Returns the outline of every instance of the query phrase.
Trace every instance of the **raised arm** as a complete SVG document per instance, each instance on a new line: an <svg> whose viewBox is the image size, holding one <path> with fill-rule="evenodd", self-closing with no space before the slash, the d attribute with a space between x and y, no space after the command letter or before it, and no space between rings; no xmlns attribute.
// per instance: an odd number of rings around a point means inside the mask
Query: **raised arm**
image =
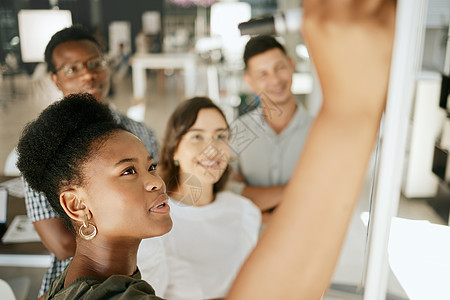
<svg viewBox="0 0 450 300"><path fill-rule="evenodd" d="M340 0L304 0L302 31L319 77L323 93L323 105L312 127L303 151L290 182L285 190L281 201L259 243L242 268L229 294L229 299L320 299L327 288L340 252L351 217L360 192L377 133L386 98L395 24L395 1L369 0L364 1Z"/></svg>

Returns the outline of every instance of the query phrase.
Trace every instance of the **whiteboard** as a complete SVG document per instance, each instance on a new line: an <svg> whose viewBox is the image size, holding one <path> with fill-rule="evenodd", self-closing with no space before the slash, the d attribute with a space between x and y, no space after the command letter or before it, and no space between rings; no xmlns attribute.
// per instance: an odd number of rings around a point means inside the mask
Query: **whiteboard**
<svg viewBox="0 0 450 300"><path fill-rule="evenodd" d="M427 6L427 0L398 0L397 5L397 12L395 35L386 108L383 120L381 136L381 146L375 186L375 191L373 205L369 223L369 235L364 300L375 300L386 299L388 275L388 246L392 219L396 216L399 202L401 187L401 182L406 145L407 134L413 99L416 76L420 68L422 54Z"/></svg>

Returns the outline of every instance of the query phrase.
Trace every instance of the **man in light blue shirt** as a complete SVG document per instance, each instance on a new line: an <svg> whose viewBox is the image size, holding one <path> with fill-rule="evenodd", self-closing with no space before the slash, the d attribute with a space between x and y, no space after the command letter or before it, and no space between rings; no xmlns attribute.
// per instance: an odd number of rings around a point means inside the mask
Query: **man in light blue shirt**
<svg viewBox="0 0 450 300"><path fill-rule="evenodd" d="M252 200L261 210L266 218L279 203L285 186L289 180L296 164L313 119L311 115L296 100L291 90L292 78L295 68L293 59L287 56L285 49L275 38L268 36L258 36L249 40L244 50L244 61L246 68L244 76L244 80L260 100L260 104L256 109L245 114L231 123L232 137L230 141L231 147L237 158L234 167L235 174L234 179L230 186L232 190Z"/></svg>

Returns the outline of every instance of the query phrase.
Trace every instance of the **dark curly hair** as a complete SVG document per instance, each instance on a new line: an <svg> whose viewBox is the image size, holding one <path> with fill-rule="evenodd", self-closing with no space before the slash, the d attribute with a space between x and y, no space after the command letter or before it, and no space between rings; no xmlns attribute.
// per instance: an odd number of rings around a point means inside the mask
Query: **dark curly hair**
<svg viewBox="0 0 450 300"><path fill-rule="evenodd" d="M107 106L96 101L94 97L87 94L72 94L46 108L37 119L26 125L20 138L17 148L18 156L17 166L24 178L34 190L44 193L53 208L60 216L68 228L74 233L74 229L71 220L60 205L59 195L65 187L80 185L84 183L82 167L101 146L108 137L118 130L127 130L115 122L110 110Z"/></svg>
<svg viewBox="0 0 450 300"><path fill-rule="evenodd" d="M175 191L177 188L177 182L179 182L179 175L180 168L174 164L173 156L182 138L195 123L199 112L201 109L212 108L217 110L223 117L226 122L225 116L222 111L211 99L204 97L194 97L179 104L170 117L166 127L161 154L158 162L159 172L161 177L166 184L167 191ZM231 169L229 165L227 167L219 180L214 184L213 189L214 194L223 190L227 182Z"/></svg>
<svg viewBox="0 0 450 300"><path fill-rule="evenodd" d="M89 31L88 29L78 24L76 24L69 27L64 28L53 35L50 40L46 47L44 55L47 66L47 70L53 73L56 71L55 66L53 63L52 55L54 50L58 45L69 41L88 40L96 44L101 50L101 45L96 39Z"/></svg>
<svg viewBox="0 0 450 300"><path fill-rule="evenodd" d="M245 47L243 58L245 65L246 70L248 66L248 61L254 56L276 48L281 50L286 55L286 50L274 37L265 35L256 36L251 38L247 43Z"/></svg>

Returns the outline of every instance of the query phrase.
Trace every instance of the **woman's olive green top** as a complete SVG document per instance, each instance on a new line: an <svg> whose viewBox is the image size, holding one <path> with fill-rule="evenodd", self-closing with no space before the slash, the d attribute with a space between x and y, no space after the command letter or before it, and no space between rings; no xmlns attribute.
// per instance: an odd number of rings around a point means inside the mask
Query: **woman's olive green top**
<svg viewBox="0 0 450 300"><path fill-rule="evenodd" d="M110 299L119 300L132 299L153 300L162 299L155 295L155 290L145 281L141 280L141 275L138 268L132 276L116 275L108 277L94 277L92 276L79 278L75 280L68 286L64 288L64 283L70 263L64 270L62 274L56 278L51 285L49 291L45 294L45 299L81 299L85 300L92 299Z"/></svg>

